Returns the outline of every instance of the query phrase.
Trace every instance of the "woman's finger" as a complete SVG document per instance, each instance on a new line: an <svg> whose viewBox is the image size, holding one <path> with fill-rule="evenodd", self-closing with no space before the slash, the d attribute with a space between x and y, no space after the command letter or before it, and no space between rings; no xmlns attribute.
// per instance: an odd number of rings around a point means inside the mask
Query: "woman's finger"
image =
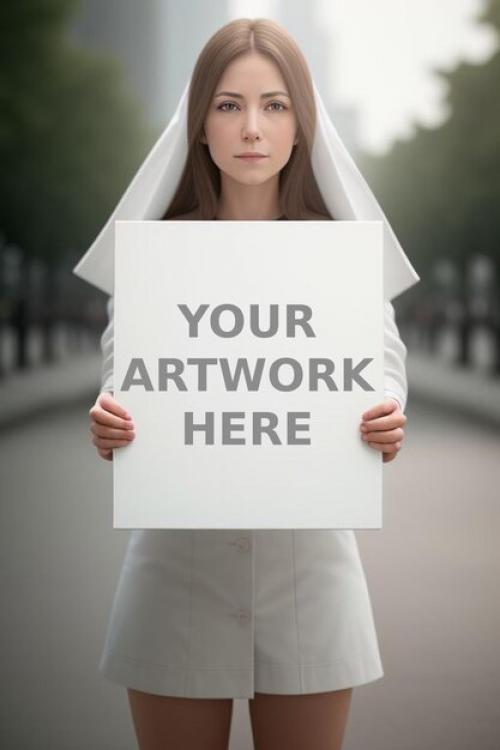
<svg viewBox="0 0 500 750"><path fill-rule="evenodd" d="M91 424L123 430L133 430L135 426L132 420L125 420L119 417L111 415L109 412L96 410L91 416Z"/></svg>
<svg viewBox="0 0 500 750"><path fill-rule="evenodd" d="M121 439L132 440L135 436L135 432L131 429L124 430L122 429L115 429L96 423L92 423L90 429L93 434L99 437L102 437L110 439Z"/></svg>
<svg viewBox="0 0 500 750"><path fill-rule="evenodd" d="M125 408L119 404L113 396L109 392L103 391L98 395L97 403L104 409L110 411L115 414L125 419L132 417Z"/></svg>
<svg viewBox="0 0 500 750"><path fill-rule="evenodd" d="M108 449L117 447L121 447L125 445L130 445L132 441L128 440L112 439L108 439L101 437L94 436L92 439L93 444L97 447L100 448Z"/></svg>
<svg viewBox="0 0 500 750"><path fill-rule="evenodd" d="M385 400L377 404L364 412L362 416L363 421L367 421L390 414L399 408L395 401L391 398L386 398Z"/></svg>
<svg viewBox="0 0 500 750"><path fill-rule="evenodd" d="M387 463L388 462L392 461L398 455L398 451L397 451L390 453L386 453L388 452L383 453L383 462Z"/></svg>
<svg viewBox="0 0 500 750"><path fill-rule="evenodd" d="M362 434L362 439L368 442L372 441L377 442L389 442L387 443L402 441L404 438L404 431L400 428L388 431L371 432L367 432Z"/></svg>
<svg viewBox="0 0 500 750"><path fill-rule="evenodd" d="M398 442L393 444L370 442L367 444L371 447L383 452L391 453L392 452L399 451L401 447L402 443Z"/></svg>
<svg viewBox="0 0 500 750"><path fill-rule="evenodd" d="M113 451L111 450L98 448L97 450L99 455L104 459L110 461L114 460L113 459Z"/></svg>
<svg viewBox="0 0 500 750"><path fill-rule="evenodd" d="M393 429L397 427L401 427L405 425L407 421L406 417L401 411L396 411L387 416L380 417L376 419L367 420L363 420L360 426L364 431Z"/></svg>
<svg viewBox="0 0 500 750"><path fill-rule="evenodd" d="M115 398L109 392L102 392L97 398L95 403L89 411L90 416L94 413L106 412L120 417L124 420L130 420L131 416L127 410L117 402Z"/></svg>
<svg viewBox="0 0 500 750"><path fill-rule="evenodd" d="M90 421L98 424L121 429L133 429L134 426L131 418L124 418L114 414L104 409L98 405L97 401L89 411Z"/></svg>

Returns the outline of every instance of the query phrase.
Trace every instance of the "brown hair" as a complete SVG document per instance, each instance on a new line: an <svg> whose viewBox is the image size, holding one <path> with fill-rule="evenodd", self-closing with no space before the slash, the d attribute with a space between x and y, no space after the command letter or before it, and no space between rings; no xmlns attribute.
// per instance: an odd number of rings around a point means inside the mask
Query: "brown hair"
<svg viewBox="0 0 500 750"><path fill-rule="evenodd" d="M196 211L197 218L203 220L215 218L220 190L220 173L209 152L207 145L200 142L204 121L218 82L228 64L240 55L253 51L267 55L277 64L288 88L296 115L298 140L286 165L281 170L279 179L280 207L283 216L290 220L323 218L332 219L319 190L313 171L310 156L315 132L316 112L312 80L307 63L299 47L287 30L272 20L241 18L224 25L208 40L198 57L192 75L189 93L187 124L188 153L185 166L175 193L163 217L167 219L186 213Z"/></svg>

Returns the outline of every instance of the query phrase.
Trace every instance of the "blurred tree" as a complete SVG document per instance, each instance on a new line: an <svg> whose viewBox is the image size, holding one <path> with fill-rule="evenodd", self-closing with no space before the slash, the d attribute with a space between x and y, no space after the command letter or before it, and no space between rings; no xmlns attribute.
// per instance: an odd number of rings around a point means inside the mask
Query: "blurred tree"
<svg viewBox="0 0 500 750"><path fill-rule="evenodd" d="M121 192L144 156L152 137L143 119L139 106L125 90L119 63L104 57L93 55L70 45L65 35L65 23L78 4L75 0L18 0L0 5L0 156L3 168L0 174L0 226L8 242L15 242L24 252L27 280L30 259L36 257L43 260L45 267L45 292L42 307L45 322L44 360L53 359L51 336L57 302L55 283L57 265L78 257L86 250L113 208Z"/></svg>
<svg viewBox="0 0 500 750"><path fill-rule="evenodd" d="M461 344L458 364L468 364L471 320L468 286L469 266L473 255L482 254L493 259L497 268L496 293L492 306L490 321L495 329L497 340L497 372L500 372L500 324L498 274L500 259L500 213L498 209L500 198L500 53L499 49L484 65L461 63L453 72L435 71L447 81L450 118L436 130L418 126L413 140L396 142L387 156L381 157L363 156L363 166L388 215L403 245L414 260L422 280L403 302L428 307L435 322L439 319L435 313L440 301L433 291L432 268L437 259L452 260L460 271L458 292L461 304ZM479 20L491 24L500 32L500 0L491 0Z"/></svg>

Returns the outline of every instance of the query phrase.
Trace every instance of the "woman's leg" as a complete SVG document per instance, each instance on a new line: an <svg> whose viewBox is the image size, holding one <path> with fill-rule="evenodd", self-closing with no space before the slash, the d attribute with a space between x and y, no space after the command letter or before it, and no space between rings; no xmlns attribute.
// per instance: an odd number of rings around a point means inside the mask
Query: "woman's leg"
<svg viewBox="0 0 500 750"><path fill-rule="evenodd" d="M294 695L266 694L255 692L253 699L249 699L249 709L255 750L275 750L280 747L289 750L340 750L344 736L352 695L353 688L320 693Z"/></svg>
<svg viewBox="0 0 500 750"><path fill-rule="evenodd" d="M127 688L130 707L140 750L227 750L229 741L233 704L233 699L197 699L156 695Z"/></svg>

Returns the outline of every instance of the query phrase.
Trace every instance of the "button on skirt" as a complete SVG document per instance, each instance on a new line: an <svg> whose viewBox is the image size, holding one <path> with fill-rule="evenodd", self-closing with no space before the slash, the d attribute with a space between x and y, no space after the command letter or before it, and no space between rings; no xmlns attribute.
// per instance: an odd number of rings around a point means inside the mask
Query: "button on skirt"
<svg viewBox="0 0 500 750"><path fill-rule="evenodd" d="M104 677L115 683L154 694L198 698L253 698L254 692L288 694L323 692L356 686L382 678L383 672L369 594L354 530L232 530L138 529L131 532L111 610L99 670Z"/></svg>

